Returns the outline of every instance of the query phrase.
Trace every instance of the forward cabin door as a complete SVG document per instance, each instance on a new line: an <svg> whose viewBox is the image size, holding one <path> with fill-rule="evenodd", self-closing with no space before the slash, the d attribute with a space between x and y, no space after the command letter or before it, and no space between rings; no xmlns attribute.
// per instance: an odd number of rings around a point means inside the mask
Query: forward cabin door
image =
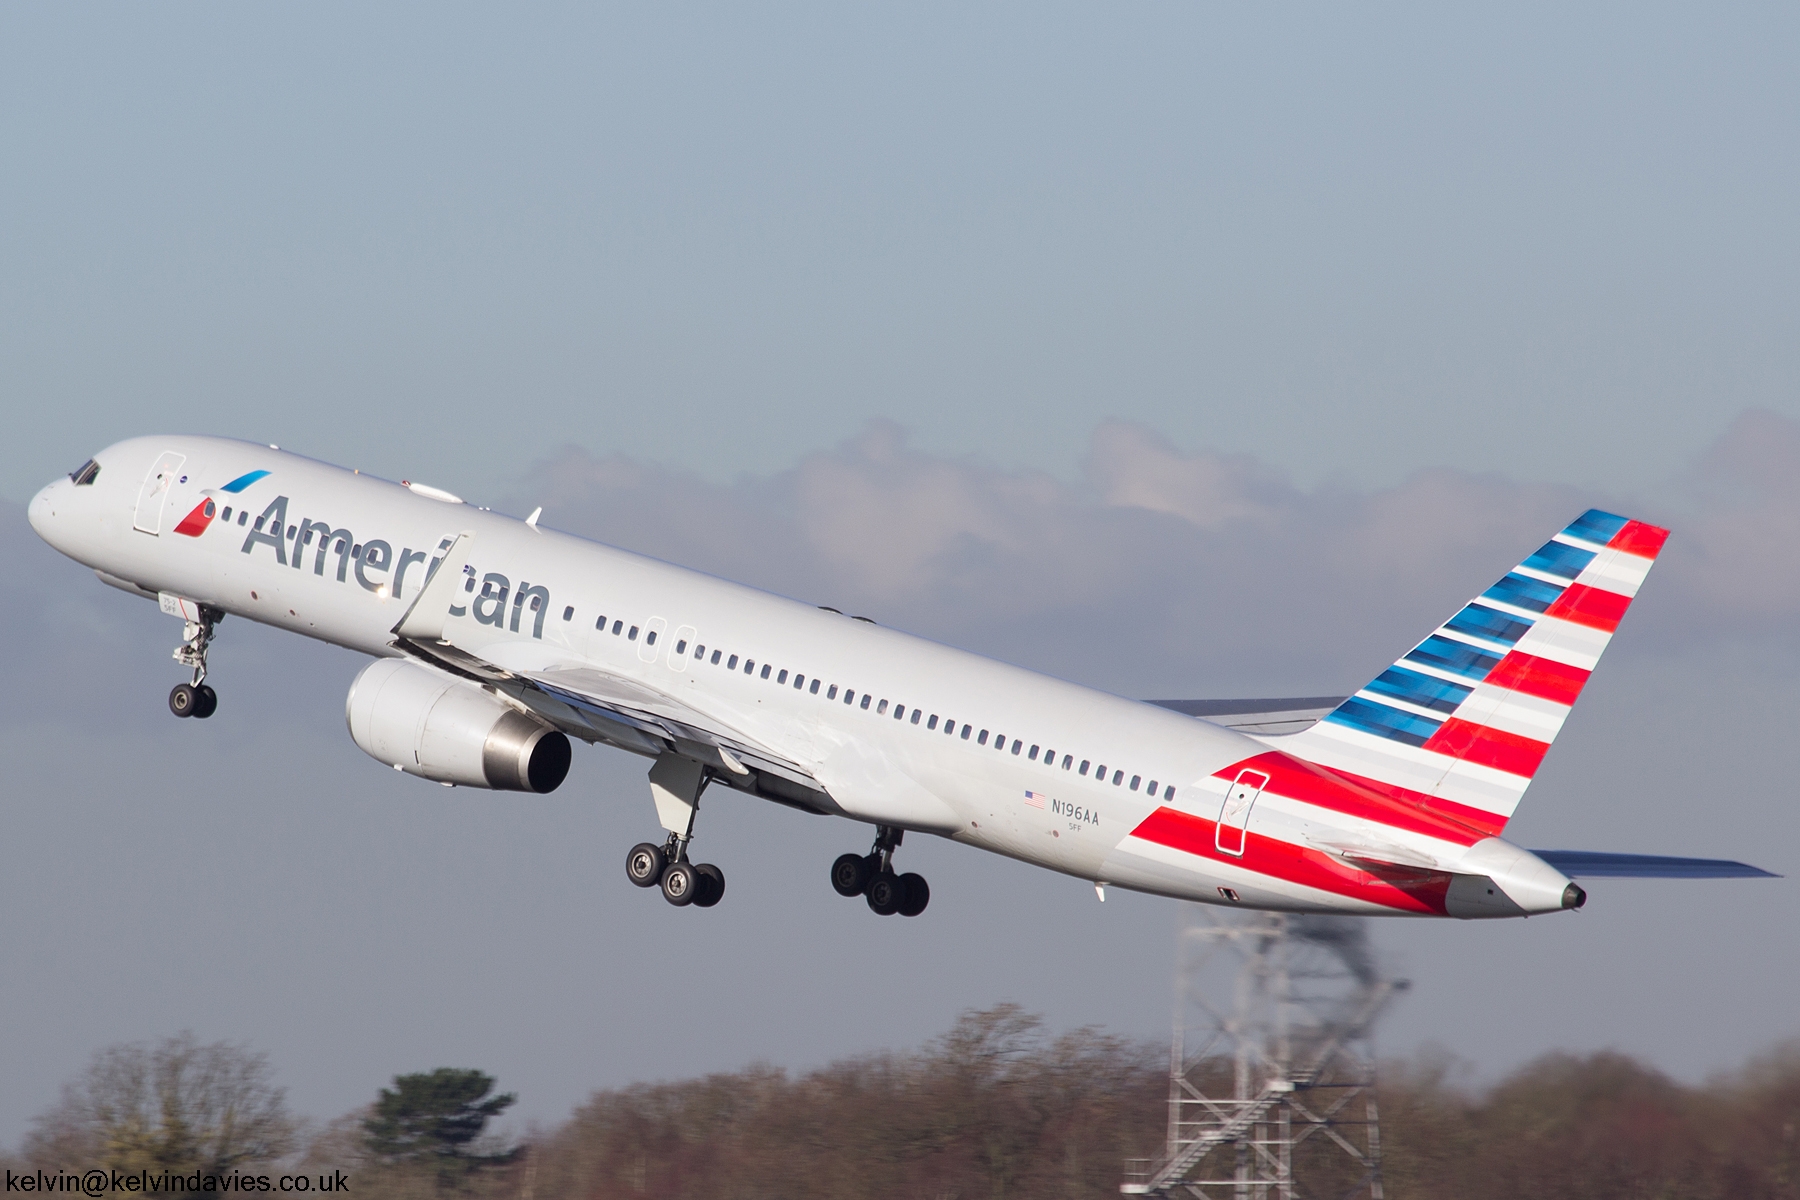
<svg viewBox="0 0 1800 1200"><path fill-rule="evenodd" d="M178 476L179 470L185 460L185 456L174 452L164 452L151 468L141 487L134 516L134 529L154 535L159 535L161 517L167 496Z"/></svg>
<svg viewBox="0 0 1800 1200"><path fill-rule="evenodd" d="M1254 803L1270 779L1267 774L1251 769L1243 769L1237 776L1224 797L1216 827L1216 848L1222 853L1241 857L1245 849L1247 825Z"/></svg>

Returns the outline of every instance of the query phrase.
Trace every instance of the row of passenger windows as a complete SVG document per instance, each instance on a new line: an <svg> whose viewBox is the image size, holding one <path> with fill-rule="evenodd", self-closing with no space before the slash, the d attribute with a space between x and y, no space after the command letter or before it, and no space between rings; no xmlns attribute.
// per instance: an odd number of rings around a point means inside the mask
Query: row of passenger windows
<svg viewBox="0 0 1800 1200"><path fill-rule="evenodd" d="M872 694L825 683L817 677L809 679L802 673L791 673L791 687L833 701L841 696L844 704L885 717L891 710L893 718L933 732L939 731L983 747L991 745L998 751L1019 755L1053 769L1057 767L1057 751L1037 744L1026 746L1022 738L1013 738L1009 744L1006 735L994 733L987 729L976 730L972 724L958 722L935 713L927 715L922 709L875 698ZM709 652L705 644L696 644L692 653L695 662L722 666L729 671L742 673L784 686L790 684L790 670L777 670L765 662L759 668L755 659L714 649ZM1059 768L1107 783L1108 765L1088 759L1076 760L1073 754L1064 753ZM1128 774L1126 769L1114 767L1111 772L1110 783L1155 797L1160 782L1153 778L1146 782L1141 774ZM639 634L639 627L614 619L610 633L635 641ZM674 656L687 655L688 642L680 639L674 648ZM1162 784L1164 800L1174 800L1175 786ZM600 616L595 624L598 631L606 632L608 618ZM645 634L647 644L654 645L657 634L653 629ZM565 608L564 620L570 619L573 611Z"/></svg>

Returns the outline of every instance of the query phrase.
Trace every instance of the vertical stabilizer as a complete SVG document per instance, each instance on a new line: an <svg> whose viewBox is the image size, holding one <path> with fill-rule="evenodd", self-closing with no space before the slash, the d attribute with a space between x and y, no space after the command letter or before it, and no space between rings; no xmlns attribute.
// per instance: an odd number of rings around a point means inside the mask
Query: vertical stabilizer
<svg viewBox="0 0 1800 1200"><path fill-rule="evenodd" d="M1422 802L1489 834L1502 831L1667 537L1666 530L1598 510L1589 510L1315 726L1299 734L1270 740L1283 750L1345 774L1398 798Z"/></svg>

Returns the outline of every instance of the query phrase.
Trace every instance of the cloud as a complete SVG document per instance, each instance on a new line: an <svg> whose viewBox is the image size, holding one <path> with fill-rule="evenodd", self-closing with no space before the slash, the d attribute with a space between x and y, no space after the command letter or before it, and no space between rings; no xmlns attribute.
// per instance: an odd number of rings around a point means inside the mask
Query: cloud
<svg viewBox="0 0 1800 1200"><path fill-rule="evenodd" d="M1275 468L1247 456L1181 451L1144 427L1112 422L1095 430L1080 478L1070 480L918 451L895 424L879 421L836 448L807 455L791 469L720 485L676 468L567 449L541 467L531 499L560 527L816 603L828 604L1042 669L1136 694L1305 691L1353 688L1586 507L1596 505L1672 526L1676 534L1632 624L1665 647L1787 630L1800 590L1800 424L1753 410L1650 498L1633 498L1449 469L1428 469L1386 489L1300 488Z"/></svg>

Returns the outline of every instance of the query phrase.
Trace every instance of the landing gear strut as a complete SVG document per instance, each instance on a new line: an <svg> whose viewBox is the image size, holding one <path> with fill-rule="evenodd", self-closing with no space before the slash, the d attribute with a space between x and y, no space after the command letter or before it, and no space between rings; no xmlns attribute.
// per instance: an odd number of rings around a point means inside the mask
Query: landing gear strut
<svg viewBox="0 0 1800 1200"><path fill-rule="evenodd" d="M718 903L725 891L723 871L711 864L691 864L687 852L693 833L699 797L711 779L711 772L700 763L668 753L657 759L650 772L651 789L660 820L669 834L663 844L639 843L629 851L626 862L627 877L634 885L645 888L659 886L665 899L673 906L709 908Z"/></svg>
<svg viewBox="0 0 1800 1200"><path fill-rule="evenodd" d="M865 896L870 909L880 915L917 916L926 909L930 894L926 880L915 872L896 875L892 868L893 854L903 840L903 830L892 826L877 826L877 837L868 855L844 854L834 861L831 871L832 887L844 897Z"/></svg>
<svg viewBox="0 0 1800 1200"><path fill-rule="evenodd" d="M193 671L192 682L177 685L169 695L169 708L176 717L208 718L217 708L217 693L205 683L208 651L214 635L215 625L226 616L220 609L177 598L172 609L166 596L164 609L184 618L183 643L172 653L175 660Z"/></svg>

